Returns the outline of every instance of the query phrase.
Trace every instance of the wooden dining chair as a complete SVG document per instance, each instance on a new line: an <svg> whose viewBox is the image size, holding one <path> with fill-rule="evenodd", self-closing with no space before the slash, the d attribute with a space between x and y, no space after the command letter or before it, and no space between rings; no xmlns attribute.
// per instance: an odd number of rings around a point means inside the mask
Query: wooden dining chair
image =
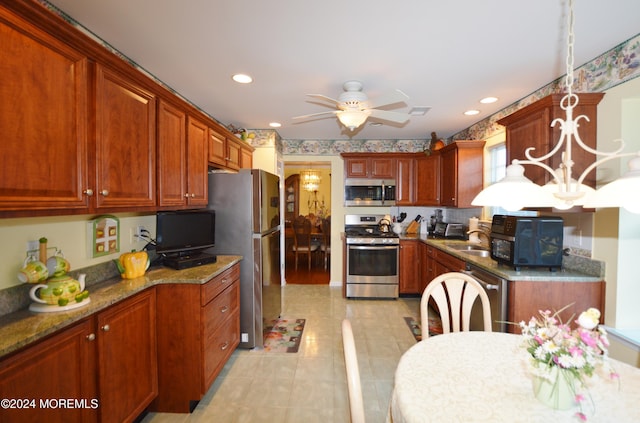
<svg viewBox="0 0 640 423"><path fill-rule="evenodd" d="M295 269L298 270L298 260L300 255L306 254L308 259L308 269L311 270L311 264L312 254L317 251L319 246L311 242L311 225L310 221L300 214L293 222L294 240L293 250L295 254Z"/></svg>
<svg viewBox="0 0 640 423"><path fill-rule="evenodd" d="M365 423L365 418L361 382L359 372L355 343L351 323L347 318L342 321L342 333L344 354L346 369L349 400L351 423Z"/></svg>
<svg viewBox="0 0 640 423"><path fill-rule="evenodd" d="M488 297L482 286L471 276L458 272L449 272L434 278L427 286L422 294L420 306L422 335L422 340L429 338L429 326L428 311L430 297L434 300L441 317L443 333L469 331L470 320L472 308L477 297L480 297L484 327L484 331L491 332L492 328L490 304Z"/></svg>
<svg viewBox="0 0 640 423"><path fill-rule="evenodd" d="M328 258L331 253L331 217L329 216L322 220L322 235L323 233L322 243L320 249L323 254L324 260L324 270L326 271L328 267Z"/></svg>

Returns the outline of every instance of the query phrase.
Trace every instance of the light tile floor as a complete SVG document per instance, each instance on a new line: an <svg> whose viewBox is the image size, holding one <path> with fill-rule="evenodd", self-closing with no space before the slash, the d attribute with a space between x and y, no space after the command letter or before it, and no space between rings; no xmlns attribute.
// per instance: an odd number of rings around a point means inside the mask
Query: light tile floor
<svg viewBox="0 0 640 423"><path fill-rule="evenodd" d="M307 319L299 353L268 353L257 350L236 350L210 389L192 414L151 413L144 418L143 423L215 422L220 423L292 423L349 422L349 408L341 330L341 321L346 317L352 321L358 357L367 423L385 422L396 367L401 355L416 342L404 320L405 315L418 319L419 313L419 298L392 300L344 300L341 287L322 285L288 285L283 288L283 317Z"/></svg>

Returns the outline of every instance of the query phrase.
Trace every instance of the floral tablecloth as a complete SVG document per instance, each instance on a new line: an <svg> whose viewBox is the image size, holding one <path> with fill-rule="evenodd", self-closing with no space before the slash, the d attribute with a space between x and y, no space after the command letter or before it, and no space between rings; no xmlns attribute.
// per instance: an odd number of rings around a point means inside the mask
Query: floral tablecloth
<svg viewBox="0 0 640 423"><path fill-rule="evenodd" d="M522 345L522 336L512 334L480 332L462 332L435 336L416 344L403 355L398 365L388 418L388 422L399 423L440 422L529 422L578 422L578 405L568 410L553 410L534 398L531 373L528 367L528 355ZM588 381L588 388L582 410L590 422L640 422L640 369L615 360L611 360L614 368L620 376L618 381L601 371Z"/></svg>

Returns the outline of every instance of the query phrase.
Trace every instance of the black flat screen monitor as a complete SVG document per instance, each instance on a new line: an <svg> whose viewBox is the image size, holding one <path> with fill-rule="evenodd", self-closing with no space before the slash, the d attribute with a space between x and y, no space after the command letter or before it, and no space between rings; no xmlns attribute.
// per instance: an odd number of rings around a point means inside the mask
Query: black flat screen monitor
<svg viewBox="0 0 640 423"><path fill-rule="evenodd" d="M189 254L212 247L215 245L215 211L210 209L200 209L196 210L164 211L157 212L156 240L156 250L157 254L176 255Z"/></svg>

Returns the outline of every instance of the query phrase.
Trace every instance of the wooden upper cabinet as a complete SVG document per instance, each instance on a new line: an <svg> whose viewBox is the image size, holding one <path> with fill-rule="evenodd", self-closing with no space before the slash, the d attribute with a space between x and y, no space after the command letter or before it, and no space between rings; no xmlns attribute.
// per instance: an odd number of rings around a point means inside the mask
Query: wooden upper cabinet
<svg viewBox="0 0 640 423"><path fill-rule="evenodd" d="M214 130L210 128L209 131L209 139L208 137L209 145L208 152L209 162L214 165L226 166L226 140L225 136Z"/></svg>
<svg viewBox="0 0 640 423"><path fill-rule="evenodd" d="M208 145L209 131L207 125L194 118L188 117L187 144L187 205L192 206L206 206L208 202Z"/></svg>
<svg viewBox="0 0 640 423"><path fill-rule="evenodd" d="M96 208L132 208L156 205L156 183L156 98L154 94L140 87L130 79L99 64L96 67L96 140L94 193Z"/></svg>
<svg viewBox="0 0 640 423"><path fill-rule="evenodd" d="M235 170L239 170L241 166L240 167L240 163L241 155L240 157L241 146L238 141L234 141L233 137L228 137L226 140L226 150L227 154L226 161L226 167Z"/></svg>
<svg viewBox="0 0 640 423"><path fill-rule="evenodd" d="M396 205L400 206L403 205L413 205L415 201L416 186L414 177L416 164L416 157L406 157L404 158L398 158L396 165Z"/></svg>
<svg viewBox="0 0 640 423"><path fill-rule="evenodd" d="M349 178L394 179L396 176L396 157L392 157L383 153L373 153L369 154L355 153L342 153L345 165L345 176Z"/></svg>
<svg viewBox="0 0 640 423"><path fill-rule="evenodd" d="M88 61L86 56L72 49L35 27L27 24L1 7L0 12L0 96L2 103L0 115L0 125L2 136L2 165L0 169L0 211L71 209L86 211L89 205L89 197L82 195L88 184L87 165L88 139Z"/></svg>
<svg viewBox="0 0 640 423"><path fill-rule="evenodd" d="M243 146L241 149L240 154L241 155L240 160L240 165L242 169L251 169L253 166L253 150L252 148L248 148Z"/></svg>
<svg viewBox="0 0 640 423"><path fill-rule="evenodd" d="M159 101L158 110L158 205L163 206L180 206L185 203L186 177L186 112L163 101Z"/></svg>
<svg viewBox="0 0 640 423"><path fill-rule="evenodd" d="M475 197L483 188L483 150L485 141L457 141L448 145L440 150L440 162L441 170L440 175L441 199L440 204L444 206L458 207L462 208L467 207L472 207L471 202Z"/></svg>
<svg viewBox="0 0 640 423"><path fill-rule="evenodd" d="M428 156L419 157L416 161L416 166L414 175L415 193L414 205L435 206L440 205L440 159L440 155L435 153Z"/></svg>
<svg viewBox="0 0 640 423"><path fill-rule="evenodd" d="M543 98L523 108L508 116L496 122L506 127L506 139L507 161L509 165L513 159L526 160L525 150L530 147L536 147L531 153L533 157L542 157L552 150L559 140L561 129L559 124L551 127L553 120L557 118L565 119L566 113L559 105L564 94L554 94ZM578 133L584 144L592 148L596 149L597 119L597 106L605 93L578 94L579 101L573 112L574 119L581 115L585 115L588 119L579 119ZM573 177L577 179L587 166L595 161L595 155L589 153L578 147L572 149L572 158L574 162ZM530 165L525 165L525 175L535 183L543 185L548 182L552 177L548 172L538 166ZM559 168L561 155L557 154L545 162L554 169ZM584 183L595 188L596 173L592 171L585 178Z"/></svg>

